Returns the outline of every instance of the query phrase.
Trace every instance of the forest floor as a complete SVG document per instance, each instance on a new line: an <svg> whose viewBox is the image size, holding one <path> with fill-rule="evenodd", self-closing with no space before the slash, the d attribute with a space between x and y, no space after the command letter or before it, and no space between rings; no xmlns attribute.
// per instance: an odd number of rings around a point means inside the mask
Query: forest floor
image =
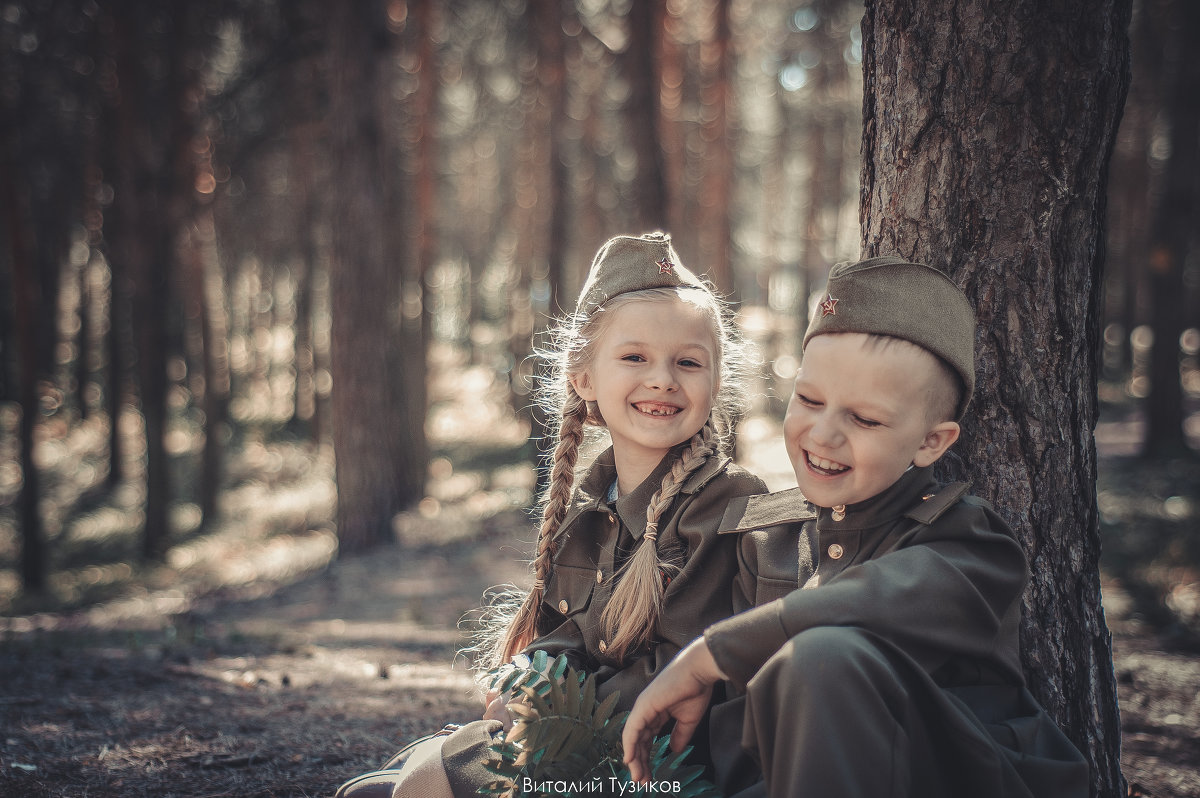
<svg viewBox="0 0 1200 798"><path fill-rule="evenodd" d="M61 555L54 600L18 600L0 579L0 796L15 798L50 796L328 796L345 780L378 764L414 736L477 717L482 706L460 649L466 641L457 625L490 586L526 578L521 559L533 531L521 506L528 501L530 469L478 448L475 432L435 414L430 427L441 436L432 496L395 522L396 543L362 556L335 558L330 457L293 442L255 442L240 448L223 507L223 521L207 531L181 535L162 567L124 565L133 542L115 543L122 498L90 507L63 528L61 545L79 548L74 560ZM1127 456L1137 424L1112 419L1102 427L1100 503L1105 540L1104 587L1122 715L1124 772L1133 796L1200 796L1200 546L1195 531L1200 502L1200 467L1194 458L1151 465ZM748 464L781 488L788 477L773 425L748 422L742 433L743 448L760 454ZM11 522L0 514L0 567L12 568ZM495 438L496 422L485 408L473 415ZM517 452L522 434L518 429L506 438ZM120 549L105 565L104 545ZM189 515L184 507L176 520L186 529Z"/></svg>

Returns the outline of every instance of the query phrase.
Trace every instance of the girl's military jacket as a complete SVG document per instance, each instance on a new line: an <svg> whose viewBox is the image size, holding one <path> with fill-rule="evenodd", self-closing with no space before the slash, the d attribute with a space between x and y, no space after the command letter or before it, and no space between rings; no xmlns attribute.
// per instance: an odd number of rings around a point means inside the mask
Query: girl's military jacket
<svg viewBox="0 0 1200 798"><path fill-rule="evenodd" d="M722 456L712 456L687 478L679 494L659 519L659 548L662 558L679 566L667 585L658 631L654 643L618 662L610 658L599 619L612 590L612 578L645 535L647 505L680 451L676 448L637 489L611 503L607 497L617 474L611 448L600 455L577 483L570 508L562 524L552 571L547 579L540 611L539 635L524 653L543 650L554 656L564 652L575 667L597 674L597 694L602 698L619 690L618 710L628 710L645 686L687 643L700 636L707 627L732 614L731 586L738 571L737 536L716 534L729 502L767 490L764 482ZM496 778L486 767L492 736L500 731L500 723L491 719L466 724L447 737L442 749L443 765L455 796L471 796Z"/></svg>
<svg viewBox="0 0 1200 798"><path fill-rule="evenodd" d="M636 490L609 502L608 497L616 472L611 448L599 456L578 483L571 506L560 528L552 571L546 582L540 614L539 636L526 651L544 650L553 656L564 652L575 666L596 674L600 697L619 690L618 708L627 710L650 680L687 644L701 635L708 626L732 614L730 587L738 573L737 537L716 534L730 501L766 491L766 484L722 455L713 455L687 478L676 499L658 520L658 546L661 559L677 567L662 575L667 584L656 639L651 645L619 662L610 656L600 618L614 587L614 576L641 542L646 529L648 504L680 452L677 447Z"/></svg>

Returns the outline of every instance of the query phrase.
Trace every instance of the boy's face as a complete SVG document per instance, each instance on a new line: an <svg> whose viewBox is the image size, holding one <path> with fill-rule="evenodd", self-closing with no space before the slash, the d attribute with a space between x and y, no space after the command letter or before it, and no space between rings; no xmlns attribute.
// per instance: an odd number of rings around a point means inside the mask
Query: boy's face
<svg viewBox="0 0 1200 798"><path fill-rule="evenodd" d="M930 407L936 407L936 393L944 388L934 356L913 344L871 345L866 335L855 333L822 334L809 340L784 422L784 440L801 490L810 501L821 507L854 504L877 495L897 481L910 464L925 466L935 462L958 437L959 424L930 417Z"/></svg>

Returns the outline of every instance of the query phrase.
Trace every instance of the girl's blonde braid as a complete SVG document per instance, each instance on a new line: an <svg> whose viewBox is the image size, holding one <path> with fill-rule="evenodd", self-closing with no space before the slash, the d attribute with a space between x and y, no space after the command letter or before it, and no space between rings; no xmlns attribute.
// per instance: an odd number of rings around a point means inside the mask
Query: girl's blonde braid
<svg viewBox="0 0 1200 798"><path fill-rule="evenodd" d="M616 577L617 585L601 617L602 627L610 641L606 653L618 661L623 660L626 654L646 644L655 632L661 612L665 590L663 572L677 567L660 561L657 544L659 518L671 505L689 476L701 466L718 448L718 436L707 422L692 439L689 446L674 463L648 505L646 529L638 549L626 563Z"/></svg>
<svg viewBox="0 0 1200 798"><path fill-rule="evenodd" d="M532 589L521 604L507 629L500 649L499 664L507 661L526 647L536 637L542 599L557 545L558 530L570 506L577 459L584 434L584 424L588 414L587 403L568 385L566 398L562 409L558 443L554 449L550 481L537 541L537 550L533 562L534 580Z"/></svg>

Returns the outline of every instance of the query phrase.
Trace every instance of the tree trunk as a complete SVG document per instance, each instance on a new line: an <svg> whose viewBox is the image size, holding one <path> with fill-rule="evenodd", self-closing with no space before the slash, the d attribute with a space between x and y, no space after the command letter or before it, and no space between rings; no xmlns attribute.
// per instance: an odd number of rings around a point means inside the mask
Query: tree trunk
<svg viewBox="0 0 1200 798"><path fill-rule="evenodd" d="M545 254L548 306L545 314L537 314L539 332L548 319L573 308L572 297L563 296L569 212L569 176L563 145L567 123L567 73L563 31L564 19L562 0L535 0L531 3L538 63L537 78L539 134L544 144L544 158L548 171L542 178L546 191L544 205L546 209ZM535 463L535 496L541 496L549 484L550 468L549 451L544 450L545 442L553 440L557 430L557 420L546 413L544 408L535 403L529 409L532 427L531 437L540 442ZM539 362L535 379L546 379L549 375L547 367Z"/></svg>
<svg viewBox="0 0 1200 798"><path fill-rule="evenodd" d="M717 0L714 9L713 40L704 46L708 54L704 59L711 72L708 76L704 102L707 107L704 117L702 137L709 152L704 169L703 189L699 198L699 214L704 221L699 230L699 252L703 254L703 270L724 296L732 296L736 290L731 259L733 243L734 157L735 143L732 139L733 92L730 84L733 73L732 55L731 0Z"/></svg>
<svg viewBox="0 0 1200 798"><path fill-rule="evenodd" d="M7 178L1 181L3 194L0 206L4 215L3 222L10 249L17 363L17 399L21 409L18 433L19 460L23 482L17 498L17 521L21 531L21 552L20 573L22 588L25 593L38 593L47 589L48 565L42 519L39 511L40 479L33 457L34 431L39 414L39 372L37 336L42 328L35 320L43 313L41 292L34 273L34 242L29 240L28 210L14 183L17 172L8 152L10 141L0 141L6 152L0 153Z"/></svg>
<svg viewBox="0 0 1200 798"><path fill-rule="evenodd" d="M90 233L96 235L109 271L107 299L107 328L103 340L105 368L104 372L103 406L108 418L108 471L105 488L111 492L127 477L126 448L119 422L122 409L127 402L129 297L127 281L112 245L120 234L120 215L106 203L101 203L97 209L102 211L101 215L88 223ZM98 138L99 171L94 180L93 191L100 192L106 182L110 184L120 175L121 149L118 139L122 118L119 82L117 78L115 37L111 34L100 37L97 82L100 87Z"/></svg>
<svg viewBox="0 0 1200 798"><path fill-rule="evenodd" d="M128 275L131 301L131 323L136 361L135 375L145 428L146 454L145 464L146 500L143 534L143 556L158 560L165 552L168 533L169 480L164 439L167 415L166 335L169 289L168 268L171 258L171 241L163 211L162 174L170 171L164 151L149 142L159 142L158 129L152 124L160 119L150 99L154 88L139 59L145 42L139 34L151 10L134 3L112 14L116 68L121 87L117 113L117 170L113 180L114 210L119 222L112 239L113 260L120 263L119 272Z"/></svg>
<svg viewBox="0 0 1200 798"><path fill-rule="evenodd" d="M316 199L312 190L312 171L304 166L312 160L306 146L296 162L303 171L299 182L301 187L300 218L304 221L297 230L300 248L300 268L296 278L296 304L294 356L295 378L293 400L293 414L287 425L294 433L307 427L308 435L315 444L320 442L320 420L317 412L315 338L313 326L316 271L319 252L314 226L317 218Z"/></svg>
<svg viewBox="0 0 1200 798"><path fill-rule="evenodd" d="M332 309L331 362L333 375L332 422L338 492L339 555L363 550L391 538L391 517L424 493L425 462L423 430L410 428L405 387L426 380L423 370L402 371L402 275L396 253L389 250L384 232L398 221L389 217L385 181L398 179L398 169L384 160L386 133L381 116L380 100L388 94L381 82L389 47L382 5L372 2L336 4L330 9L332 31L331 90L331 155L336 166L333 187L333 244L330 283Z"/></svg>
<svg viewBox="0 0 1200 798"><path fill-rule="evenodd" d="M79 266L77 276L79 297L78 304L78 317L79 321L74 359L74 377L73 384L80 420L85 421L92 415L88 394L88 387L91 381L92 321L93 294L91 288L92 263L90 253Z"/></svg>
<svg viewBox="0 0 1200 798"><path fill-rule="evenodd" d="M561 309L573 307L572 299L561 294L567 256L570 177L564 151L563 140L567 133L567 74L564 41L564 15L561 0L536 0L533 4L536 16L539 90L543 97L542 103L546 109L544 136L546 145L545 158L549 168L547 205L549 210L546 253L547 275L551 315L557 315Z"/></svg>
<svg viewBox="0 0 1200 798"><path fill-rule="evenodd" d="M1180 369L1180 338L1185 326L1185 266L1196 221L1197 193L1200 188L1200 106L1195 99L1200 95L1200 63L1191 52L1200 33L1200 4L1193 0L1173 0L1153 9L1175 23L1169 26L1164 44L1162 85L1166 87L1160 113L1166 116L1169 129L1169 151L1155 201L1148 274L1154 336L1150 361L1150 390L1146 405L1147 430L1142 455L1148 457L1178 456L1187 453L1183 430L1184 411Z"/></svg>
<svg viewBox="0 0 1200 798"><path fill-rule="evenodd" d="M432 336L434 301L429 278L435 265L439 242L437 189L438 157L437 139L438 133L437 118L439 75L435 44L437 4L430 0L417 0L414 4L413 15L417 34L420 71L417 89L412 99L413 123L418 129L415 159L415 201L412 205L415 219L415 278L421 309L419 334L420 358L424 362ZM422 390L421 411L424 415L425 394Z"/></svg>
<svg viewBox="0 0 1200 798"><path fill-rule="evenodd" d="M1032 578L1025 595L1021 639L1023 660L1032 690L1091 762L1093 794L1116 798L1125 794L1119 763L1120 730L1108 630L1101 610L1095 445L1098 320L1107 163L1129 80L1129 0L1059 2L1053 14L1032 0L981 5L954 0L870 0L864 20L864 129L861 207L864 256L894 253L944 269L965 289L977 311L977 395L948 475L967 476L1013 525L1031 561Z"/></svg>
<svg viewBox="0 0 1200 798"><path fill-rule="evenodd" d="M198 306L201 367L204 377L201 404L205 421L198 496L202 524L209 524L217 516L219 496L224 474L224 452L229 413L229 369L226 313L223 300L224 291L216 261L216 234L212 209L206 203L197 214L189 236L189 250L186 254L190 289Z"/></svg>
<svg viewBox="0 0 1200 798"><path fill-rule="evenodd" d="M633 181L634 203L633 223L639 232L665 228L670 222L670 199L660 133L662 121L660 102L661 81L658 56L660 35L666 10L664 0L643 0L631 4L628 19L630 41L623 57L630 88L626 114L629 120L631 138L637 161L636 175Z"/></svg>

